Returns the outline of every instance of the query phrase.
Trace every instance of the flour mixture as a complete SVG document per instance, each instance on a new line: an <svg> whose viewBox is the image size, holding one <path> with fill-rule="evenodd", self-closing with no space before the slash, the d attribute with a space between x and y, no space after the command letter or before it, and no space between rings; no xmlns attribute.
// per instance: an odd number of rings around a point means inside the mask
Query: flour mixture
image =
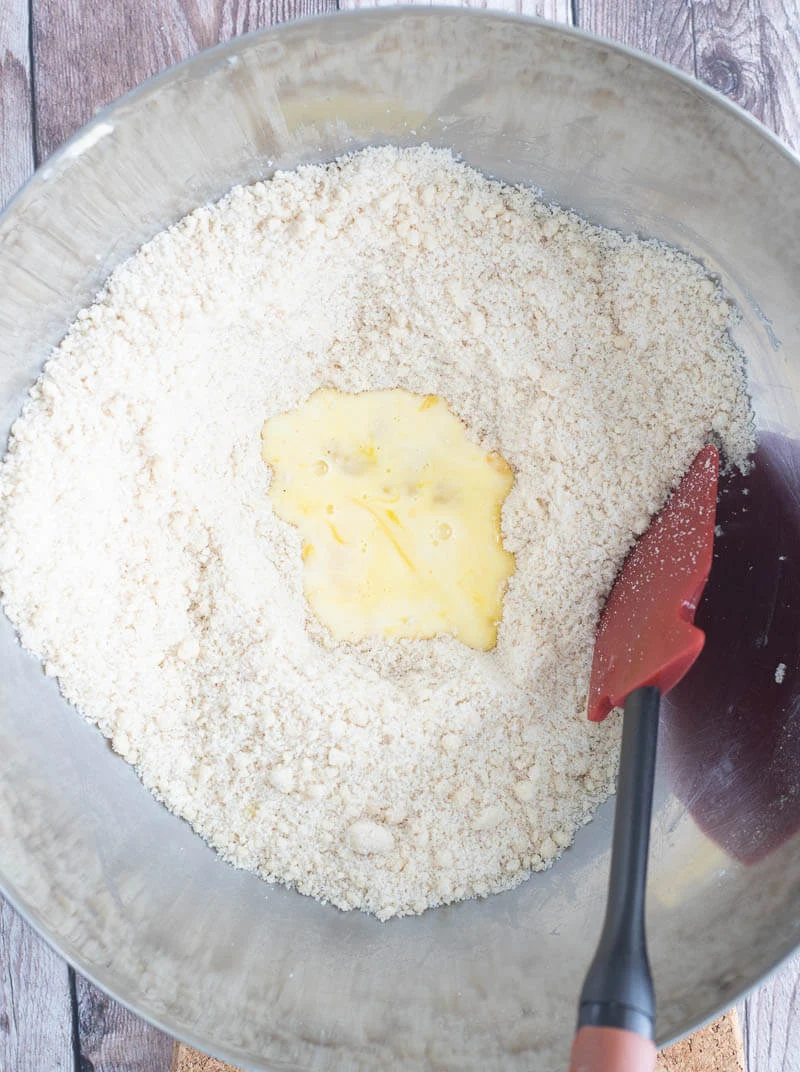
<svg viewBox="0 0 800 1072"><path fill-rule="evenodd" d="M709 435L740 465L753 445L742 359L727 337L731 308L698 264L675 250L611 233L481 176L440 150L380 148L241 188L159 235L116 271L93 306L82 312L46 366L15 426L0 477L0 574L5 608L23 640L86 718L97 723L152 791L232 862L345 909L359 907L384 918L510 887L553 861L613 787L619 725L587 723L585 703L596 616L628 549ZM514 558L494 648L481 652L451 636L335 641L303 599L302 534L274 512L260 439L265 420L298 407L322 386L350 393L395 388L441 398L483 450L499 452L515 473L502 513L503 546Z"/></svg>

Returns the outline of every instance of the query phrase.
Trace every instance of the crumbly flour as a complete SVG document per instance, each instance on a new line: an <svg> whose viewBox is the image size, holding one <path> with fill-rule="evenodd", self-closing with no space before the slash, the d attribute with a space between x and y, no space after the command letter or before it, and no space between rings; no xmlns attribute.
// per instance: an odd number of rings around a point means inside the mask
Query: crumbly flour
<svg viewBox="0 0 800 1072"><path fill-rule="evenodd" d="M384 918L510 887L555 860L613 786L620 731L614 716L598 727L585 721L585 700L597 612L631 543L711 433L733 463L742 463L753 443L741 356L728 339L731 308L699 265L678 251L597 228L522 191L487 180L439 150L372 148L325 167L309 166L230 193L159 235L116 271L49 360L15 425L0 477L0 579L7 615L69 700L107 735L152 791L232 862L346 909L359 907ZM481 654L450 638L335 645L304 604L299 534L272 511L259 437L265 418L296 406L322 384L350 391L395 387L443 396L485 448L499 450L517 473L502 516L505 545L517 555L495 651Z"/></svg>

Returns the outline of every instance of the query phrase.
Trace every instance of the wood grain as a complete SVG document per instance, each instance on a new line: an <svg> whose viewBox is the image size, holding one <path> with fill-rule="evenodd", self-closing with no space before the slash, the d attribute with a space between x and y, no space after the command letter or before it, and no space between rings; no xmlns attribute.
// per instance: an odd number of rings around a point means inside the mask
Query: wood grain
<svg viewBox="0 0 800 1072"><path fill-rule="evenodd" d="M0 208L29 176L33 169L32 110L28 38L29 30L28 0L0 0L0 154Z"/></svg>
<svg viewBox="0 0 800 1072"><path fill-rule="evenodd" d="M35 59L34 82L37 123L36 145L40 160L46 158L63 140L85 123L97 110L157 72L221 41L286 19L336 9L336 0L195 0L32 0L32 36Z"/></svg>
<svg viewBox="0 0 800 1072"><path fill-rule="evenodd" d="M695 53L692 26L692 6L684 0L589 0L576 0L577 25L581 28L641 50L659 58L689 74L695 74Z"/></svg>
<svg viewBox="0 0 800 1072"><path fill-rule="evenodd" d="M470 8L481 8L539 17L564 24L572 24L572 0L403 0L406 4L420 6L430 6L434 3L444 6L458 6ZM339 8L342 10L373 7L394 6L394 0L339 0Z"/></svg>
<svg viewBox="0 0 800 1072"><path fill-rule="evenodd" d="M747 1072L800 1072L800 954L766 985L749 997L746 1002L746 1014L742 1025Z"/></svg>
<svg viewBox="0 0 800 1072"><path fill-rule="evenodd" d="M95 1072L166 1072L170 1067L173 1049L172 1039L132 1013L78 975L75 980L75 994L80 1058L83 1063L77 1072L83 1072L84 1067Z"/></svg>
<svg viewBox="0 0 800 1072"><path fill-rule="evenodd" d="M800 0L705 0L692 7L696 50L696 73L699 78L749 111L795 148L800 147L800 81L797 76L800 65Z"/></svg>
<svg viewBox="0 0 800 1072"><path fill-rule="evenodd" d="M67 966L35 933L10 906L0 897L0 1071L5 1072L74 1072L72 1018Z"/></svg>

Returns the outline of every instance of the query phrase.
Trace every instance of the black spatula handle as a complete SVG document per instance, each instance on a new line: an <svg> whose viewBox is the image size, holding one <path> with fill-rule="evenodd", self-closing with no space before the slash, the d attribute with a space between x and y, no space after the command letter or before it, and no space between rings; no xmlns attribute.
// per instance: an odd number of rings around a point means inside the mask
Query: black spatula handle
<svg viewBox="0 0 800 1072"><path fill-rule="evenodd" d="M618 780L611 863L606 914L600 941L581 993L578 1026L608 1027L632 1032L646 1039L653 1039L655 1016L655 999L645 937L645 897L660 699L659 689L645 686L631 693L625 702L621 756Z"/></svg>

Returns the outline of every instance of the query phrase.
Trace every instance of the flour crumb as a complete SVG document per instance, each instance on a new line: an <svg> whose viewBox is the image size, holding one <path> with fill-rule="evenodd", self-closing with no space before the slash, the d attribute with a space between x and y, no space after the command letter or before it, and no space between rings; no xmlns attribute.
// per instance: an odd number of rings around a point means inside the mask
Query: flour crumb
<svg viewBox="0 0 800 1072"><path fill-rule="evenodd" d="M775 670L774 679L777 684L782 684L785 678L787 667L785 663L779 663Z"/></svg>
<svg viewBox="0 0 800 1072"><path fill-rule="evenodd" d="M31 390L0 469L0 583L7 615L67 698L108 736L153 793L234 864L345 909L360 908L384 918L509 888L554 862L613 787L620 741L616 716L597 727L586 720L586 696L597 615L628 549L710 436L734 465L743 465L754 441L742 356L728 337L732 308L698 263L673 248L600 229L519 189L488 180L440 149L381 147L239 188L162 232L114 272L94 304L81 312ZM494 650L478 652L449 637L336 644L305 605L300 536L272 510L259 438L265 419L297 407L322 385L350 393L394 387L444 398L476 442L508 459L516 478L502 511L503 541L516 559Z"/></svg>
<svg viewBox="0 0 800 1072"><path fill-rule="evenodd" d="M349 830L349 843L355 852L362 855L383 855L391 852L394 846L394 838L390 830L379 824L369 820L363 820L352 825Z"/></svg>

